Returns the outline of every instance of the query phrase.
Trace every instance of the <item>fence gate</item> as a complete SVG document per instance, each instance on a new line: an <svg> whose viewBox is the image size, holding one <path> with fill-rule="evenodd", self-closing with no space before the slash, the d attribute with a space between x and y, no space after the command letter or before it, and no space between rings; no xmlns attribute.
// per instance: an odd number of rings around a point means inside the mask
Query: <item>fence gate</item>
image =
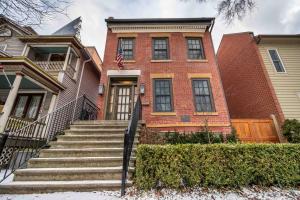
<svg viewBox="0 0 300 200"><path fill-rule="evenodd" d="M268 142L274 143L279 142L279 140L273 121L270 119L231 119L232 126L236 129L239 139L243 142L247 142L252 143L256 142L261 143L270 143Z"/></svg>

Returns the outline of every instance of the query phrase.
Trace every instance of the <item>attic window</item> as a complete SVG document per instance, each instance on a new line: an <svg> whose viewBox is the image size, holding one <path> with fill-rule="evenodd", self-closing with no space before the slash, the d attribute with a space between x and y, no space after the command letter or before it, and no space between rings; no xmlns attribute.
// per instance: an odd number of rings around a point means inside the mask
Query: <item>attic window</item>
<svg viewBox="0 0 300 200"><path fill-rule="evenodd" d="M12 35L12 31L10 29L6 28L0 28L0 37L10 37Z"/></svg>

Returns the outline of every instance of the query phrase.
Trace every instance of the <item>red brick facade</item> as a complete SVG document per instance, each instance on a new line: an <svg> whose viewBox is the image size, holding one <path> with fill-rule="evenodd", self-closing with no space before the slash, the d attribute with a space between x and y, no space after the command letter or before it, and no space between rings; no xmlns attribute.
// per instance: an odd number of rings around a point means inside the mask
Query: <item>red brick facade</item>
<svg viewBox="0 0 300 200"><path fill-rule="evenodd" d="M217 53L217 57L221 75L223 85L231 118L254 118L258 119L263 118L270 118L270 114L274 114L281 123L283 120L283 115L270 80L258 49L254 35L250 32L243 33L229 34L224 35L221 42Z"/></svg>
<svg viewBox="0 0 300 200"><path fill-rule="evenodd" d="M230 120L218 68L217 66L210 32L206 31L205 33L201 34L206 58L200 61L190 61L187 57L187 49L186 36L188 33L173 32L165 33L151 33L145 32L139 33L135 33L135 37L134 62L125 62L125 70L140 69L142 73L138 79L138 86L145 83L145 93L142 97L143 111L143 120L145 120L147 127L163 130L196 131L201 129L206 120L212 131L230 133ZM172 86L174 111L171 116L165 113L165 115L153 112L153 84L152 77L168 77L172 78ZM192 86L192 77L202 77L209 78L215 107L215 112L211 113L196 113L194 102ZM108 84L107 70L117 70L118 68L115 60L117 52L118 34L108 29L106 43L103 65L103 70L101 79L101 83L107 88ZM169 39L169 48L170 60L167 62L155 62L151 61L152 57L152 37L158 37L160 34ZM100 97L99 104L101 108L105 108L105 102L107 98L107 94ZM105 113L105 109L101 109L99 115L100 119L104 119ZM182 122L182 116L189 116L190 120L187 122Z"/></svg>

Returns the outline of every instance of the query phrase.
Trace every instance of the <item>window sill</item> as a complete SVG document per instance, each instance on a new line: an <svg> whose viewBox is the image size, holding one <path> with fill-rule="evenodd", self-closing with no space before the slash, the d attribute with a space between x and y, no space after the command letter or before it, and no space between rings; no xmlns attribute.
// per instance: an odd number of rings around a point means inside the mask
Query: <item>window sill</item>
<svg viewBox="0 0 300 200"><path fill-rule="evenodd" d="M218 114L218 112L194 112L194 115L201 116L217 116Z"/></svg>
<svg viewBox="0 0 300 200"><path fill-rule="evenodd" d="M172 62L172 60L151 60L151 62L155 63L164 62Z"/></svg>
<svg viewBox="0 0 300 200"><path fill-rule="evenodd" d="M124 63L135 63L137 61L133 60L123 60ZM118 61L114 60L115 63L118 63L116 62Z"/></svg>
<svg viewBox="0 0 300 200"><path fill-rule="evenodd" d="M155 112L151 113L151 115L156 116L176 116L176 112Z"/></svg>
<svg viewBox="0 0 300 200"><path fill-rule="evenodd" d="M194 59L188 59L187 62L195 62L202 63L206 63L209 61L206 59L198 59L192 60Z"/></svg>

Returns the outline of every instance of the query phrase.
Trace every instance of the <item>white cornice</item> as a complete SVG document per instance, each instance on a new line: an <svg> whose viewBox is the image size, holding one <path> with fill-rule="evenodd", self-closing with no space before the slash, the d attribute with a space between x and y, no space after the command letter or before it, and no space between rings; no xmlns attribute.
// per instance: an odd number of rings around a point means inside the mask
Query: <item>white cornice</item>
<svg viewBox="0 0 300 200"><path fill-rule="evenodd" d="M209 24L171 24L173 25L168 24L164 25L152 24L146 24L148 25L143 24L139 25L140 24L129 24L125 25L123 24L120 24L116 25L110 25L107 27L111 29L113 33L130 33L149 32L205 32L206 29Z"/></svg>

